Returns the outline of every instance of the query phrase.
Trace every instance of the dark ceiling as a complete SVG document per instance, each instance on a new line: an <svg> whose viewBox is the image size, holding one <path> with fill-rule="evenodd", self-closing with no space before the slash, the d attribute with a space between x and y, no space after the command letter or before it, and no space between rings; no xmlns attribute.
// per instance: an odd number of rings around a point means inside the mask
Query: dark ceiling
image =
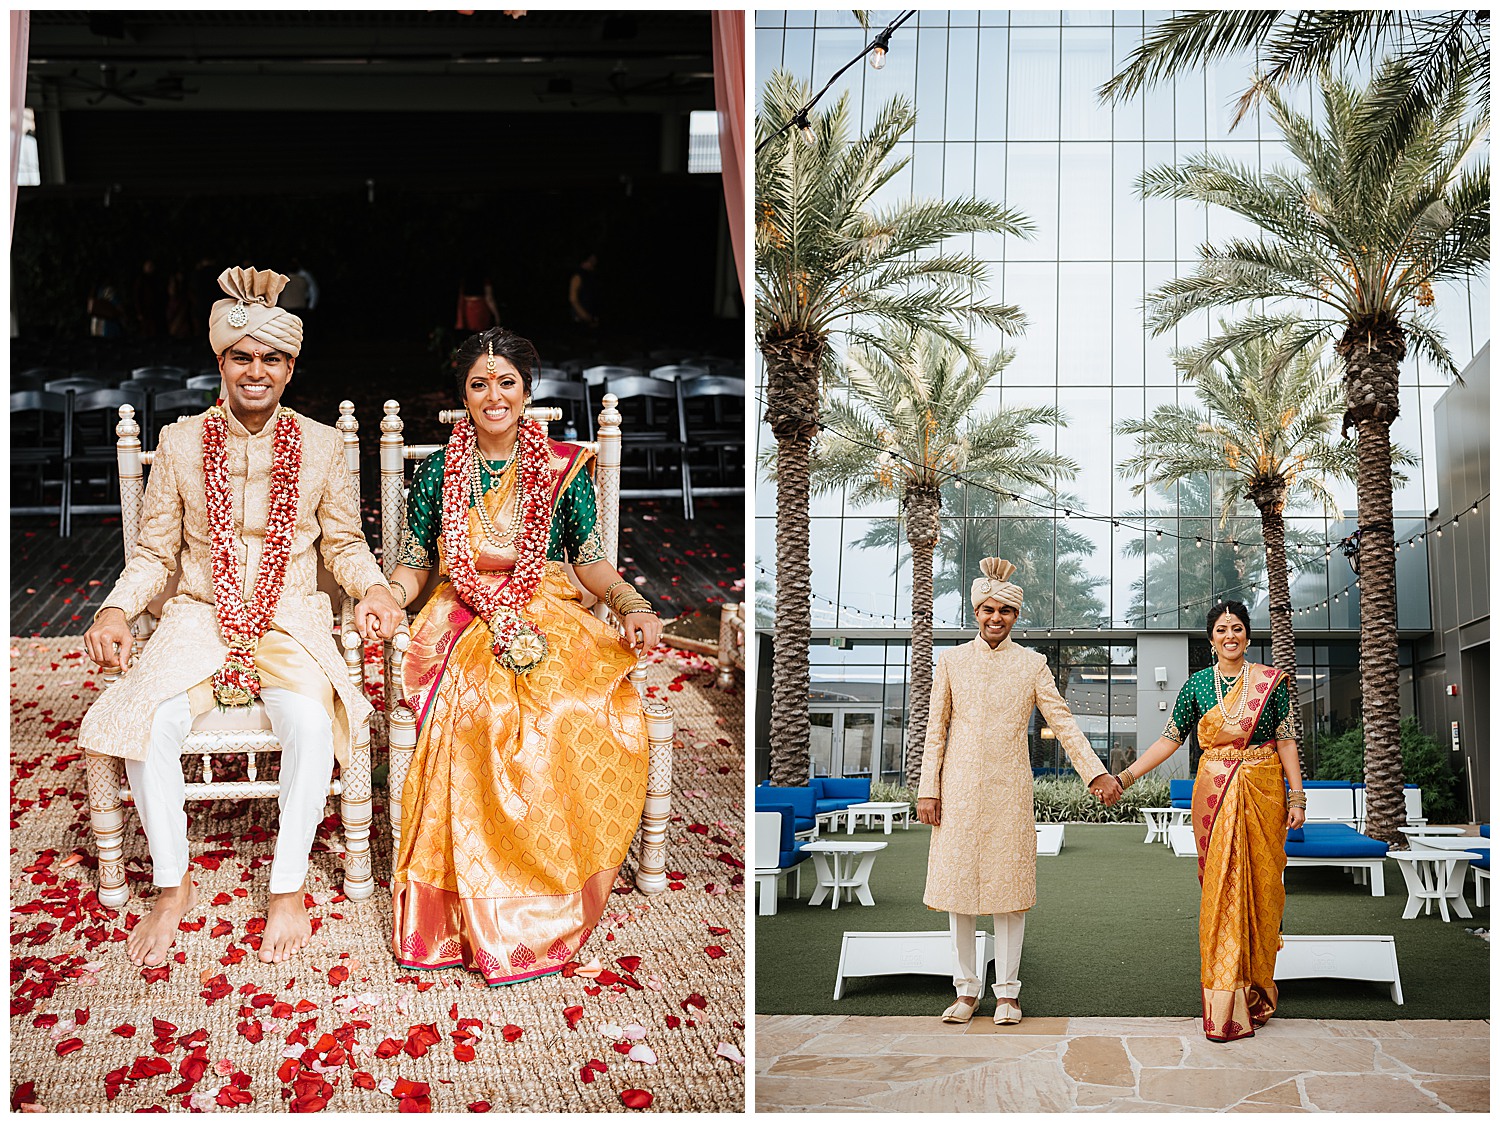
<svg viewBox="0 0 1500 1123"><path fill-rule="evenodd" d="M528 11L515 18L500 11L282 11L234 9L217 11L98 12L33 10L31 16L27 104L66 111L151 109L524 112L673 112L713 107L709 12Z"/></svg>

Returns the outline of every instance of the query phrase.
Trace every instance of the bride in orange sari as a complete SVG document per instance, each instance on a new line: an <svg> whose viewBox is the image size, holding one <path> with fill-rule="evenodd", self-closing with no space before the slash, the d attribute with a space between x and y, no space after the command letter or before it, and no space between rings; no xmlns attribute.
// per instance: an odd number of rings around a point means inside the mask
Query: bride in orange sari
<svg viewBox="0 0 1500 1123"><path fill-rule="evenodd" d="M1202 751L1193 791L1192 816L1201 888L1200 941L1203 1027L1206 1038L1220 1043L1251 1035L1275 1013L1278 993L1273 979L1285 901L1286 831L1302 826L1306 804L1285 674L1276 668L1248 662L1244 656L1250 639L1249 612L1241 602L1229 601L1215 605L1208 613L1206 629L1217 659L1214 665L1191 675L1181 690L1165 732L1118 777L1125 789L1171 756L1195 727Z"/></svg>
<svg viewBox="0 0 1500 1123"><path fill-rule="evenodd" d="M468 415L455 423L452 439L416 469L408 499L408 530L389 584L400 604L418 600L437 569L438 583L412 624L403 677L404 692L418 718L418 738L403 792L401 837L392 877L393 951L401 965L420 968L468 967L494 986L557 972L580 951L598 921L640 819L646 792L648 746L640 699L626 676L660 636L660 622L645 598L608 563L595 524L596 500L580 448L550 441L541 425L523 418L537 356L530 342L500 327L471 337L455 354L457 384ZM628 637L584 609L564 564L570 563L579 583L613 611Z"/></svg>

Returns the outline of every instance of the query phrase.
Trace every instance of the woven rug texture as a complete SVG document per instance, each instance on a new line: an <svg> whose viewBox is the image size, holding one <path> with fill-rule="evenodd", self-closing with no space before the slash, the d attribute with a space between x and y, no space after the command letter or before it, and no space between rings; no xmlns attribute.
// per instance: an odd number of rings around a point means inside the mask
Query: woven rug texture
<svg viewBox="0 0 1500 1123"><path fill-rule="evenodd" d="M273 799L188 803L197 899L163 968L142 970L128 962L125 933L152 901L148 851L131 808L125 846L132 898L121 911L99 905L78 721L100 688L78 638L11 640L11 1094L13 1111L209 1111L743 1111L745 1031L743 689L717 690L711 660L661 648L652 654L648 689L674 706L677 730L672 819L666 840L671 890L650 898L631 889L639 838L594 935L565 973L494 989L461 969L415 972L396 965L390 953L389 830L379 787L372 843L377 880L374 897L353 903L339 893L339 828L333 801L315 842L307 888L315 931L310 947L287 964L263 965L256 957L276 824Z"/></svg>

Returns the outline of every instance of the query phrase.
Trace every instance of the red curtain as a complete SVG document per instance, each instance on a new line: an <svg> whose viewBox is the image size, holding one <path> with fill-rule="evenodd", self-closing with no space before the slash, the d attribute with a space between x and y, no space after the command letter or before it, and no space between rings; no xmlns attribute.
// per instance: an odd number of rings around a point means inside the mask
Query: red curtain
<svg viewBox="0 0 1500 1123"><path fill-rule="evenodd" d="M718 118L724 196L738 277L743 297L745 290L745 101L745 12L741 10L717 10L713 12L712 37L715 99Z"/></svg>
<svg viewBox="0 0 1500 1123"><path fill-rule="evenodd" d="M17 197L17 180L24 121L26 75L29 39L29 10L12 10L10 14L11 68L10 104L12 153L9 191L11 223L13 231Z"/></svg>

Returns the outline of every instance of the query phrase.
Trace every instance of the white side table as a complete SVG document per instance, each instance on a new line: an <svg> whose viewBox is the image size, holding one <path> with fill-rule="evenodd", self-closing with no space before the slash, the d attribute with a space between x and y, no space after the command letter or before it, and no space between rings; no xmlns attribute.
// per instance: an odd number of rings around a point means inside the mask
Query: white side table
<svg viewBox="0 0 1500 1123"><path fill-rule="evenodd" d="M1455 826L1436 826L1422 825L1418 826L1406 825L1397 829L1410 838L1449 837L1462 837L1465 832L1463 828Z"/></svg>
<svg viewBox="0 0 1500 1123"><path fill-rule="evenodd" d="M883 842L838 841L829 838L804 845L803 852L812 855L818 882L817 887L809 900L809 905L819 905L832 893L832 907L836 910L845 894L868 907L875 903L869 885L869 880L877 852L889 845Z"/></svg>
<svg viewBox="0 0 1500 1123"><path fill-rule="evenodd" d="M1437 903L1443 922L1449 922L1449 905L1459 917L1467 919L1472 917L1463 897L1463 889L1469 862L1481 855L1464 849L1450 849L1443 847L1415 847L1411 850L1390 852L1386 857L1398 861L1408 888L1408 900L1402 919L1414 919L1420 911L1430 914L1433 901ZM1428 842L1459 840L1429 838ZM1413 839L1414 845L1421 840Z"/></svg>
<svg viewBox="0 0 1500 1123"><path fill-rule="evenodd" d="M1191 808L1165 807L1141 808L1146 823L1147 832L1144 843L1159 842L1170 845L1168 830L1173 826L1186 825L1191 819Z"/></svg>
<svg viewBox="0 0 1500 1123"><path fill-rule="evenodd" d="M1283 935L1283 947L1278 952L1273 976L1275 980L1311 978L1339 978L1389 983L1392 1000L1397 1004L1404 1004L1400 982L1394 937L1389 935Z"/></svg>
<svg viewBox="0 0 1500 1123"><path fill-rule="evenodd" d="M853 835L859 818L863 815L867 827L873 827L876 815L883 819L884 833L888 835L892 833L893 822L897 816L901 817L905 829L909 829L910 823L911 805L906 802L881 802L877 801L851 804L844 811L847 818L847 833Z"/></svg>

